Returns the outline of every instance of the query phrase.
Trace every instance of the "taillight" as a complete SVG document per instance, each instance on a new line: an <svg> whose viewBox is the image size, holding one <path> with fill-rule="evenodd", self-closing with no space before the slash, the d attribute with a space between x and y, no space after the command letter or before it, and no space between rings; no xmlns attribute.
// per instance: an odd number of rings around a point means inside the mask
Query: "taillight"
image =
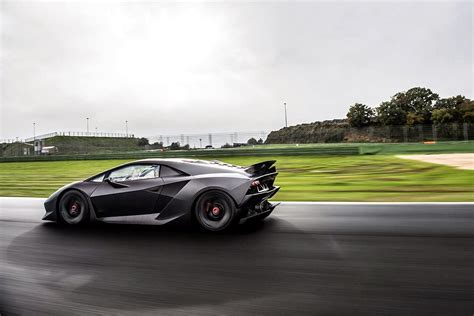
<svg viewBox="0 0 474 316"><path fill-rule="evenodd" d="M254 180L250 183L250 187L247 194L251 194L263 192L269 190L269 186L264 182L260 182L259 180Z"/></svg>

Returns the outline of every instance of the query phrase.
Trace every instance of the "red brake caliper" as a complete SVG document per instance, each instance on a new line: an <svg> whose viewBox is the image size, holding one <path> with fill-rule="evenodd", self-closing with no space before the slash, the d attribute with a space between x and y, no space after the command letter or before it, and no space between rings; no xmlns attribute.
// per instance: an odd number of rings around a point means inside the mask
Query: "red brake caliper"
<svg viewBox="0 0 474 316"><path fill-rule="evenodd" d="M75 201L73 201L69 209L70 209L70 211L71 215L75 215L78 207L77 204L77 202Z"/></svg>
<svg viewBox="0 0 474 316"><path fill-rule="evenodd" d="M214 205L210 202L208 202L206 206L206 210L207 212L211 212L214 216L218 216L220 212L220 208L216 206L212 206Z"/></svg>
<svg viewBox="0 0 474 316"><path fill-rule="evenodd" d="M212 209L212 214L216 216L219 215L220 212L220 208L216 206L215 205Z"/></svg>

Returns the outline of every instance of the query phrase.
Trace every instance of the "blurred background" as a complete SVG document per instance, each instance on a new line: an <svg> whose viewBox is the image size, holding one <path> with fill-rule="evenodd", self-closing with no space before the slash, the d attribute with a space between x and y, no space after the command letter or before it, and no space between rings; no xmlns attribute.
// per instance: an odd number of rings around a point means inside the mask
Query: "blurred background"
<svg viewBox="0 0 474 316"><path fill-rule="evenodd" d="M119 2L59 1L53 2L1 1L1 63L0 196L47 196L60 186L130 160L152 157L196 157L245 165L268 159L277 159L281 189L275 199L300 201L473 201L474 121L472 54L472 3L466 2L265 2Z"/></svg>

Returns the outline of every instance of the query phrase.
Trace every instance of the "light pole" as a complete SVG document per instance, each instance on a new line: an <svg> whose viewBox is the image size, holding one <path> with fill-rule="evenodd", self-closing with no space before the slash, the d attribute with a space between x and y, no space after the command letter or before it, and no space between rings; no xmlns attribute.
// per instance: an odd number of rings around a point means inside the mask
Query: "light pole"
<svg viewBox="0 0 474 316"><path fill-rule="evenodd" d="M284 106L285 118L285 127L288 127L287 118L287 106L286 102L284 102Z"/></svg>
<svg viewBox="0 0 474 316"><path fill-rule="evenodd" d="M202 148L202 138L199 138L200 144L200 148Z"/></svg>
<svg viewBox="0 0 474 316"><path fill-rule="evenodd" d="M35 151L36 148L35 139L35 128L36 124L37 123L33 122L33 155L37 154L36 153L36 149Z"/></svg>
<svg viewBox="0 0 474 316"><path fill-rule="evenodd" d="M127 139L128 137L128 120L126 120L125 122L126 134Z"/></svg>
<svg viewBox="0 0 474 316"><path fill-rule="evenodd" d="M87 124L87 136L89 136L89 117L86 118Z"/></svg>

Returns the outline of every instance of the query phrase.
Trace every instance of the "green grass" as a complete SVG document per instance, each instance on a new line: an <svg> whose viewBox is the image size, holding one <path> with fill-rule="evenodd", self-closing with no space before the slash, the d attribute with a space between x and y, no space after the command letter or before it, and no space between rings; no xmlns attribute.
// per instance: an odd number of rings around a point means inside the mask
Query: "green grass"
<svg viewBox="0 0 474 316"><path fill-rule="evenodd" d="M282 188L275 198L276 200L291 201L474 201L474 171L460 170L445 166L401 159L387 155L363 155L361 156L338 156L324 157L312 156L244 157L232 157L220 158L226 162L242 165L248 165L268 159L277 159L277 167L280 173L276 181ZM0 196L23 196L46 197L61 186L72 181L83 179L94 174L122 163L127 160L88 160L86 161L59 161L16 163L0 163Z"/></svg>
<svg viewBox="0 0 474 316"><path fill-rule="evenodd" d="M457 153L474 152L474 141L446 141L442 142L437 142L433 144L415 143L349 143L303 144L282 144L262 145L253 147L254 150L271 149L279 149L296 148L300 149L317 148L340 148L358 146L360 154L384 154L391 155L417 153ZM243 150L240 148L236 148L235 150ZM247 149L250 147L242 147Z"/></svg>
<svg viewBox="0 0 474 316"><path fill-rule="evenodd" d="M237 157L277 156L329 156L356 155L360 154L367 155L390 155L420 153L459 153L474 152L474 141L457 141L455 142L438 142L434 144L412 143L349 143L327 144L302 144L268 145L252 146L228 149L177 151L144 151L112 152L106 153L98 151L88 154L70 154L64 155L60 154L47 156L29 156L7 157L0 157L0 162L55 161L86 160L137 159L155 157L200 157L204 158L211 155L215 158L223 159L233 159Z"/></svg>
<svg viewBox="0 0 474 316"><path fill-rule="evenodd" d="M346 144L333 146L329 145L313 146L300 146L268 147L260 148L259 146L227 149L218 149L206 150L202 149L192 150L183 150L147 151L143 150L137 151L103 153L103 152L87 154L68 154L64 155L60 154L28 156L4 157L0 157L0 162L15 162L38 161L61 161L84 160L134 159L164 157L206 157L211 156L215 158L243 156L253 157L260 156L287 156L312 155L325 156L334 155L338 156L347 155L359 155L359 147Z"/></svg>
<svg viewBox="0 0 474 316"><path fill-rule="evenodd" d="M420 154L441 153L470 153L474 152L474 141L454 141L452 142L438 142L433 144L415 143L390 143L383 144L379 143L373 144L360 144L359 148L361 154L384 154L388 155L409 154L422 153Z"/></svg>

